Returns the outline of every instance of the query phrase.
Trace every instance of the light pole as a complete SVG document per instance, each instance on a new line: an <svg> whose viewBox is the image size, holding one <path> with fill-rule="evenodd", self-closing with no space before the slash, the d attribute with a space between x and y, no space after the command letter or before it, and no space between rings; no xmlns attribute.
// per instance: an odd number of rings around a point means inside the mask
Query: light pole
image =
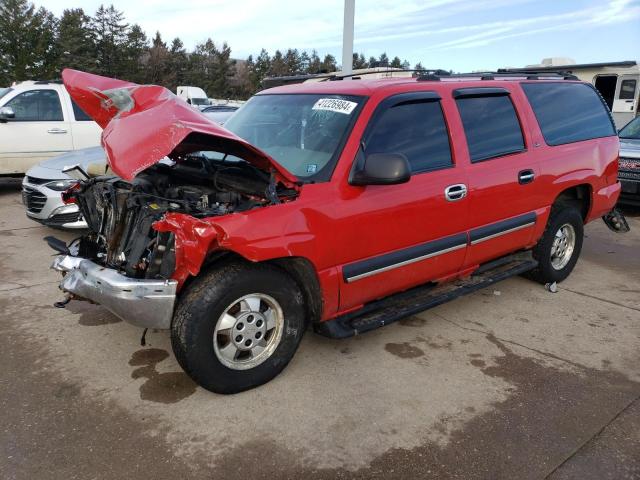
<svg viewBox="0 0 640 480"><path fill-rule="evenodd" d="M343 37L342 68L342 73L345 75L350 75L353 71L353 51L354 29L355 0L344 0L344 14Z"/></svg>

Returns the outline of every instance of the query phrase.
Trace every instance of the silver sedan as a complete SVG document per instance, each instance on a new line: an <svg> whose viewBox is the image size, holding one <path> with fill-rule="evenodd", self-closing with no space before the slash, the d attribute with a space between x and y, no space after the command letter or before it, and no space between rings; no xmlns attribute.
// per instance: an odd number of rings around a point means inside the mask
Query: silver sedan
<svg viewBox="0 0 640 480"><path fill-rule="evenodd" d="M106 155L101 146L72 151L45 161L28 170L22 182L22 196L28 217L45 225L54 227L74 229L86 228L86 223L82 217L76 204L64 204L61 195L63 191L74 185L77 181L61 171L67 167L79 165L86 171L106 168Z"/></svg>

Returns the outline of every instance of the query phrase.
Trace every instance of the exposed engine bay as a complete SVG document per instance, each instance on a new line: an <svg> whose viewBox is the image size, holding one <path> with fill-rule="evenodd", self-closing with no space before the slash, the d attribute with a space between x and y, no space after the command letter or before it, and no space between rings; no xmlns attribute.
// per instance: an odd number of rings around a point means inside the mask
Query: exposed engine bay
<svg viewBox="0 0 640 480"><path fill-rule="evenodd" d="M266 206L294 199L297 192L277 183L274 176L244 161L237 159L213 159L205 153L197 152L173 162L167 160L156 164L139 174L130 183L115 176L99 176L83 181L67 194L70 200L76 202L91 231L77 240L71 245L77 249L77 255L109 268L114 268L130 278L169 279L175 268L175 241L173 233L155 231L151 226L168 212L182 213L198 218L219 216Z"/></svg>

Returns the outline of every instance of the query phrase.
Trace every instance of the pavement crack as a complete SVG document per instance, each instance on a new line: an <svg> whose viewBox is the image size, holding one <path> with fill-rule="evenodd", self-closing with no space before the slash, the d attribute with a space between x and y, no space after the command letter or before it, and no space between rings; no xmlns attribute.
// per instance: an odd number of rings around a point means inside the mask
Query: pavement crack
<svg viewBox="0 0 640 480"><path fill-rule="evenodd" d="M11 282L21 286L13 288L2 290L0 290L0 294L4 292L9 292L21 289L24 289L36 287L44 285L59 283L59 282L60 281L56 280L54 281L50 281L31 285L27 285L21 284L18 282Z"/></svg>
<svg viewBox="0 0 640 480"><path fill-rule="evenodd" d="M602 434L605 429L614 422L635 403L640 400L640 395L638 395L614 415L601 428L579 445L563 460L556 465L549 473L544 476L545 480L549 478L564 465L569 461L595 439Z"/></svg>
<svg viewBox="0 0 640 480"><path fill-rule="evenodd" d="M37 226L29 227L10 228L8 229L0 229L0 232L7 232L23 230L34 229L39 229L44 228L44 227L40 225L35 225Z"/></svg>
<svg viewBox="0 0 640 480"><path fill-rule="evenodd" d="M440 314L434 312L434 315L451 324L461 329L491 336L501 342L508 344L517 346L549 358L566 363L582 370L588 369L588 367L565 358L556 355L549 352L546 352L511 340L496 336L494 332L486 331L478 328L466 327L446 318Z"/></svg>
<svg viewBox="0 0 640 480"><path fill-rule="evenodd" d="M633 307L614 301L606 299L585 293L577 291L564 287L561 289L578 295L597 300L617 306L636 311L640 312L640 308Z"/></svg>

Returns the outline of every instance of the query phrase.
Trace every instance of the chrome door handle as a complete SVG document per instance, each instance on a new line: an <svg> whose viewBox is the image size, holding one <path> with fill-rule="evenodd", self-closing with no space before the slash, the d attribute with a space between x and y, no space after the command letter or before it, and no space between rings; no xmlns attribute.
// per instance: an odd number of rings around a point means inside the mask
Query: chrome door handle
<svg viewBox="0 0 640 480"><path fill-rule="evenodd" d="M527 184L533 182L533 181L535 177L534 171L530 169L525 170L521 171L518 174L518 180L519 184Z"/></svg>
<svg viewBox="0 0 640 480"><path fill-rule="evenodd" d="M57 128L47 129L47 133L54 134L66 134L67 132L67 130L65 129Z"/></svg>
<svg viewBox="0 0 640 480"><path fill-rule="evenodd" d="M447 201L456 201L466 197L467 193L467 188L465 184L456 184L446 187L445 192L445 197Z"/></svg>

